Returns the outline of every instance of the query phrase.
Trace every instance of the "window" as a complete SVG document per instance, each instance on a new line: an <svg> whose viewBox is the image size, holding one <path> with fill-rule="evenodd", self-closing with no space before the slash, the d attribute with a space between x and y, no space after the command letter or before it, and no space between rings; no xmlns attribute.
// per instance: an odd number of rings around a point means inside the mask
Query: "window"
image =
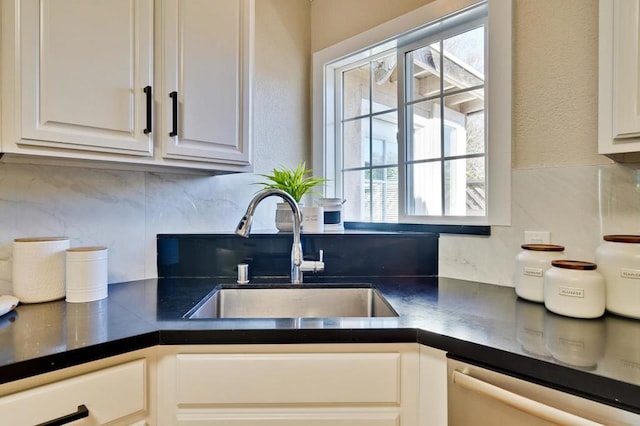
<svg viewBox="0 0 640 426"><path fill-rule="evenodd" d="M509 188L510 159L510 127L504 125L505 116L510 122L510 76L504 87L509 97L499 96L491 102L490 79L493 69L499 74L506 72L492 65L491 56L487 59L488 45L488 3L480 2L460 11L454 11L408 31L401 31L383 43L365 45L349 52L347 45L333 48L345 52L335 60L326 60L334 51L314 55L314 85L321 66L323 113L321 124L314 123L314 169L323 170L332 183L326 190L328 195L346 198L344 219L348 222L463 225L509 224ZM430 13L429 8L443 2L437 1L420 9ZM505 131L491 126L501 122ZM321 161L316 161L318 154L322 154Z"/></svg>

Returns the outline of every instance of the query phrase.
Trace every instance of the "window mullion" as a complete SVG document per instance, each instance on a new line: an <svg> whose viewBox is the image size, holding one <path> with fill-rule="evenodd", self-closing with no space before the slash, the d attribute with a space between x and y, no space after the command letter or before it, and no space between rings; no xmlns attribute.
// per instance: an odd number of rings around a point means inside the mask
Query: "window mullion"
<svg viewBox="0 0 640 426"><path fill-rule="evenodd" d="M444 78L444 41L440 39L439 44L440 53L439 57L440 77L440 143L441 167L440 171L441 177L441 202L442 210L441 212L442 216L446 216L446 186L445 159L445 106L444 93L445 89Z"/></svg>

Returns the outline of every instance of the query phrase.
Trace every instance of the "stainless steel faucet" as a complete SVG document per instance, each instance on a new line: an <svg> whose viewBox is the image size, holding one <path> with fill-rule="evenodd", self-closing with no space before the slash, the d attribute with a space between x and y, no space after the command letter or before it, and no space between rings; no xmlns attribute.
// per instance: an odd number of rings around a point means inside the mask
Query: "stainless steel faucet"
<svg viewBox="0 0 640 426"><path fill-rule="evenodd" d="M254 213L257 206L261 201L270 196L278 196L288 203L293 213L293 241L291 253L291 283L300 285L303 281L303 277L301 267L303 260L303 254L300 236L301 230L302 214L296 201L287 193L278 189L267 188L258 192L250 202L244 215L240 221L235 231L237 235L248 238L252 223Z"/></svg>

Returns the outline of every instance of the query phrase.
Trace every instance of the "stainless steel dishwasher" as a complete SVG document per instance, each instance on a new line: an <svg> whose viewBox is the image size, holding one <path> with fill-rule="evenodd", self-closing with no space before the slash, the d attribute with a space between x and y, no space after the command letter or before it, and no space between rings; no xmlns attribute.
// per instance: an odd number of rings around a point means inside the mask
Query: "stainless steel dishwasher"
<svg viewBox="0 0 640 426"><path fill-rule="evenodd" d="M520 426L539 425L640 425L640 415L546 387L452 359L448 359L448 422L449 426L516 425Z"/></svg>

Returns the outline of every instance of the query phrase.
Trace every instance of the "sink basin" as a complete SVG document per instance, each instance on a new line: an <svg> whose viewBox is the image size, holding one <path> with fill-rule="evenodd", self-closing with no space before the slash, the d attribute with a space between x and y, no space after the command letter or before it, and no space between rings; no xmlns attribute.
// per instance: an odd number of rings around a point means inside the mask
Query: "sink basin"
<svg viewBox="0 0 640 426"><path fill-rule="evenodd" d="M191 319L232 318L316 318L339 317L398 317L397 313L384 297L376 289L369 285L292 285L272 284L270 285L221 285L217 287L188 312L183 317Z"/></svg>

